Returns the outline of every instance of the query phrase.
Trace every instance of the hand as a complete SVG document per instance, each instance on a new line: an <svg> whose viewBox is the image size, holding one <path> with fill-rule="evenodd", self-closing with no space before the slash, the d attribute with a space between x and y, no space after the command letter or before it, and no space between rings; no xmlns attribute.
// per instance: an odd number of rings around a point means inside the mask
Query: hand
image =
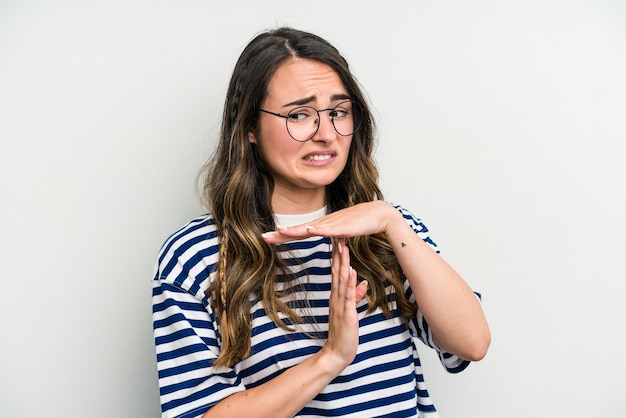
<svg viewBox="0 0 626 418"><path fill-rule="evenodd" d="M291 241L317 236L339 237L343 238L368 235L387 232L392 218L401 214L385 201L373 201L352 206L324 216L306 224L287 227L277 227L277 231L264 232L263 237L266 242L273 244L279 244Z"/></svg>
<svg viewBox="0 0 626 418"><path fill-rule="evenodd" d="M363 281L357 285L357 273L350 265L349 251L343 238L339 238L334 241L332 265L332 279L329 312L329 324L328 339L322 351L331 359L331 363L339 372L353 361L357 351L359 339L359 321L356 306L367 293L367 282Z"/></svg>

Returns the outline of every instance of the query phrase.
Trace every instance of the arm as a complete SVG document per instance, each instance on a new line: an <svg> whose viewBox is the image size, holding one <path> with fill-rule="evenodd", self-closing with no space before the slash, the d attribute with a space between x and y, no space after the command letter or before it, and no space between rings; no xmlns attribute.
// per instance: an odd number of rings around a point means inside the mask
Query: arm
<svg viewBox="0 0 626 418"><path fill-rule="evenodd" d="M435 252L414 232L396 209L384 201L374 201L353 206L320 218L310 224L279 229L265 238L271 242L277 243L317 235L346 237L379 233L384 233L393 249L414 293L417 302L431 328L434 340L438 347L467 360L479 360L485 355L490 342L490 332L478 300L464 280Z"/></svg>
<svg viewBox="0 0 626 418"><path fill-rule="evenodd" d="M486 353L490 342L490 332L480 304L472 290L456 271L450 266L425 242L415 233L395 208L390 207L385 234L397 257L410 285L417 302L431 328L435 344L441 349L455 354L464 359L475 361L482 359Z"/></svg>
<svg viewBox="0 0 626 418"><path fill-rule="evenodd" d="M355 306L366 294L366 282L357 285L356 272L350 267L348 249L343 244L343 240L337 240L333 250L332 283L329 317L329 332L327 342L319 352L262 385L232 395L215 404L204 416L205 418L216 417L245 417L249 416L274 418L279 417L292 417L325 388L347 366L354 360L358 345L358 318Z"/></svg>
<svg viewBox="0 0 626 418"><path fill-rule="evenodd" d="M215 405L204 414L203 418L220 417L249 417L247 416L276 418L283 417L292 417L310 401L343 370L345 366L330 359L323 349L321 351L269 381L260 386L231 395Z"/></svg>

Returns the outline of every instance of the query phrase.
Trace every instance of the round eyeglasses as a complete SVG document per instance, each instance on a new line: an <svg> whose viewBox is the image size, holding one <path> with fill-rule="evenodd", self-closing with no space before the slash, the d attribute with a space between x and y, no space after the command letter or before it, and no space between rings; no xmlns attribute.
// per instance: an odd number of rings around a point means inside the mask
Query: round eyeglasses
<svg viewBox="0 0 626 418"><path fill-rule="evenodd" d="M342 136L349 136L355 133L359 128L362 122L363 116L363 107L357 102L347 100L339 103L332 108L322 109L318 109L308 106L300 106L291 110L285 115L262 109L259 111L278 117L285 118L287 131L292 138L299 142L305 142L313 138L319 129L320 123L320 112L324 112L328 111L332 125L337 133Z"/></svg>

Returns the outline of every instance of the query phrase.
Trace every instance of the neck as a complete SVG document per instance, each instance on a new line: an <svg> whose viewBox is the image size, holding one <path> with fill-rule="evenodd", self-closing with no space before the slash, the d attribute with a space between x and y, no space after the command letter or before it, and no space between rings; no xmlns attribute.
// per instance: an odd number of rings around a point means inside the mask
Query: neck
<svg viewBox="0 0 626 418"><path fill-rule="evenodd" d="M326 202L326 192L324 187L306 190L297 193L289 192L285 190L275 189L271 199L273 212L279 214L300 214L313 212L325 206Z"/></svg>

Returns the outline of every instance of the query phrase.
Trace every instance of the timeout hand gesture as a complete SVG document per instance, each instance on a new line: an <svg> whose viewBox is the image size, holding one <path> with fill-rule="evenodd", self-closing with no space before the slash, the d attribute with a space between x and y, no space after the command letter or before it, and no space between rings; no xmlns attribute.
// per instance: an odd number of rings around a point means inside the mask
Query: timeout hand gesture
<svg viewBox="0 0 626 418"><path fill-rule="evenodd" d="M276 231L264 232L263 237L267 243L276 244L318 236L333 237L332 278L329 311L329 328L328 339L321 352L329 361L330 366L339 373L354 360L357 352L359 337L359 320L356 308L367 292L367 282L363 281L357 284L357 273L350 265L349 249L345 245L345 238L386 232L389 227L389 221L394 215L399 217L399 212L386 202L376 201L356 205L321 217L306 224L287 227L278 226Z"/></svg>

